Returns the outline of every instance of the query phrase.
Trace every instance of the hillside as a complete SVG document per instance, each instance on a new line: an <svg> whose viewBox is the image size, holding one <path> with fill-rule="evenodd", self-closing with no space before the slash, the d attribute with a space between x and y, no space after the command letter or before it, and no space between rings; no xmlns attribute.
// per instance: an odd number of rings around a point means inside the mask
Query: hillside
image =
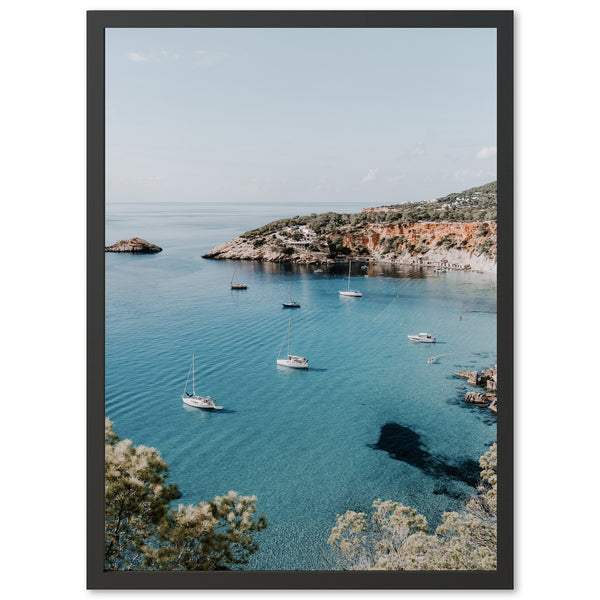
<svg viewBox="0 0 600 600"><path fill-rule="evenodd" d="M448 221L480 221L497 220L497 182L495 181L484 185L459 192L453 193L443 197L424 201L362 209L363 213L381 212L396 213L413 217L417 220Z"/></svg>
<svg viewBox="0 0 600 600"><path fill-rule="evenodd" d="M351 214L325 213L279 220L248 232L209 251L203 258L309 263L320 263L348 258L386 262L441 265L495 272L497 255L496 182L488 184L428 201L364 209L361 213Z"/></svg>

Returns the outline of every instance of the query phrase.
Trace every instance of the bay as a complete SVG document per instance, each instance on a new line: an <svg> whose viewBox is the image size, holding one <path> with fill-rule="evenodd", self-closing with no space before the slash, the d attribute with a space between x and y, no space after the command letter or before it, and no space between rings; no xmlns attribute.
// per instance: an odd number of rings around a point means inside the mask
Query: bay
<svg viewBox="0 0 600 600"><path fill-rule="evenodd" d="M488 410L464 404L467 383L453 376L456 370L488 368L496 363L496 283L492 276L455 270L439 275L428 269L371 264L366 271L353 264L352 287L363 291L363 298L342 298L337 291L346 287L347 265L336 265L317 275L313 266L202 259L202 254L218 244L275 219L324 211L357 212L359 207L344 205L290 207L276 204L166 203L108 204L106 208L106 245L137 235L164 248L160 254L138 256L109 253L105 254L106 374L106 413L120 436L158 449L170 466L171 478L182 490L181 504L196 503L233 490L257 497L258 512L266 515L270 526L257 537L260 547L247 568L259 570L296 570L327 569L333 566L326 542L337 515L349 509L368 511L374 499L393 499L419 510L435 528L444 510L459 510L468 496L473 494L478 459L496 439L496 419ZM184 406L181 400L192 354L196 363L196 392L213 397L225 410L213 414ZM291 319L291 351L310 359L307 372L277 367L275 362ZM427 330L439 340L436 344L411 344L406 335ZM289 298L290 283L300 309L283 309L281 303ZM228 287L234 273L249 289L235 292Z"/></svg>

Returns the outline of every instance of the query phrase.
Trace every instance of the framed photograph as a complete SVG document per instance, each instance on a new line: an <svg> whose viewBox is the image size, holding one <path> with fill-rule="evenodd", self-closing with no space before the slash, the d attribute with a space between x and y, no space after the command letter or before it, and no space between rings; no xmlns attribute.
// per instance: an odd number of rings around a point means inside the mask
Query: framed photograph
<svg viewBox="0 0 600 600"><path fill-rule="evenodd" d="M513 578L513 13L506 11L90 11L88 21L88 589L248 588L375 589L512 589Z"/></svg>

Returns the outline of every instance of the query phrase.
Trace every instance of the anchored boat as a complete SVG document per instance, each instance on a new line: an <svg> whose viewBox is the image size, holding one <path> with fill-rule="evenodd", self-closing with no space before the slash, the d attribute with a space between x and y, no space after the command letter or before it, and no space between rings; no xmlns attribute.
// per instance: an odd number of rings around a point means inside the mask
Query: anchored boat
<svg viewBox="0 0 600 600"><path fill-rule="evenodd" d="M300 303L297 302L292 299L292 283L290 283L290 298L289 302L282 302L283 307L286 308L297 308L301 306Z"/></svg>
<svg viewBox="0 0 600 600"><path fill-rule="evenodd" d="M362 292L361 292L357 290L351 290L350 287L350 272L351 262L349 262L348 281L348 289L346 290L339 290L339 294L342 296L353 297L362 297Z"/></svg>
<svg viewBox="0 0 600 600"><path fill-rule="evenodd" d="M194 361L194 356L193 354L191 365L182 397L183 402L187 405L197 408L212 410L222 410L223 406L216 406L213 400L208 396L205 397L199 396L195 393ZM187 392L187 386L189 382L190 372L192 375L192 392L191 394Z"/></svg>
<svg viewBox="0 0 600 600"><path fill-rule="evenodd" d="M235 277L236 271L234 271L230 285L231 289L240 290L245 290L247 289L247 285L240 283L233 283Z"/></svg>
<svg viewBox="0 0 600 600"><path fill-rule="evenodd" d="M277 361L277 365L282 366L293 368L304 369L308 369L308 359L300 356L290 354L290 341L291 319L290 315L288 326L287 334L282 343L278 356ZM287 337L287 358L280 358L282 348Z"/></svg>
<svg viewBox="0 0 600 600"><path fill-rule="evenodd" d="M432 337L431 334L427 333L420 333L417 335L408 335L408 338L412 341L417 342L434 343L436 342L436 338Z"/></svg>

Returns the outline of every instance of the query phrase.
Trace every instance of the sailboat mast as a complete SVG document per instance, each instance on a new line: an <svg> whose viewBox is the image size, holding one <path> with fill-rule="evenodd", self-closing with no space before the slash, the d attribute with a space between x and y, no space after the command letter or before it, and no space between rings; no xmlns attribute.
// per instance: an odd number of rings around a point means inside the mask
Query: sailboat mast
<svg viewBox="0 0 600 600"><path fill-rule="evenodd" d="M348 282L348 292L350 289L350 275L351 261L349 261L349 265Z"/></svg>
<svg viewBox="0 0 600 600"><path fill-rule="evenodd" d="M194 370L195 372L194 363L194 356L193 354L192 363L192 370L193 388L193 395L195 395L195 383Z"/></svg>
<svg viewBox="0 0 600 600"><path fill-rule="evenodd" d="M291 315L289 320L288 327L288 348L287 353L289 358L290 348L290 339L291 321Z"/></svg>

